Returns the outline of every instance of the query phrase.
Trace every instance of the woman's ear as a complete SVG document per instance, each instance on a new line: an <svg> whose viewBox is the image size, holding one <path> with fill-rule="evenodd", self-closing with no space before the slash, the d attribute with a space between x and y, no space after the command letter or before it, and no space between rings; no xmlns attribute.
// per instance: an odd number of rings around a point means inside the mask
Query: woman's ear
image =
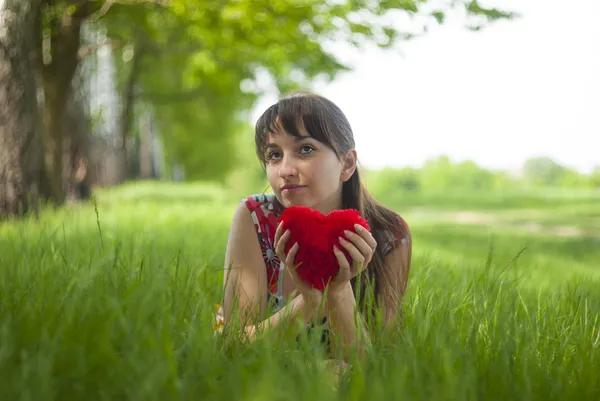
<svg viewBox="0 0 600 401"><path fill-rule="evenodd" d="M346 182L351 178L355 171L357 167L357 153L355 149L352 149L345 154L342 159L343 164L342 165L342 170L340 178L342 182Z"/></svg>

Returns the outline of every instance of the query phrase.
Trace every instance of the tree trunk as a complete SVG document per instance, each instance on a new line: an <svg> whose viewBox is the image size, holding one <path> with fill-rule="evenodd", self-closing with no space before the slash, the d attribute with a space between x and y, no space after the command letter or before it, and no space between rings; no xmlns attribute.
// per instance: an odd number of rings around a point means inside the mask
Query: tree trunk
<svg viewBox="0 0 600 401"><path fill-rule="evenodd" d="M64 146L65 150L63 164L63 173L64 177L63 184L67 189L67 200L72 201L88 200L91 196L91 175L90 148L91 124L82 103L83 99L74 95L78 88L74 87L67 103L65 123L65 142ZM85 77L80 77L80 79L85 79Z"/></svg>
<svg viewBox="0 0 600 401"><path fill-rule="evenodd" d="M51 199L59 205L65 201L66 188L64 184L63 174L64 130L67 103L72 89L72 82L79 63L80 35L81 26L89 13L89 2L81 2L74 13L68 13L56 18L51 25L50 38L44 38L50 44L49 60L44 60L42 67L42 75L44 91L44 112L43 116L44 126L44 159Z"/></svg>
<svg viewBox="0 0 600 401"><path fill-rule="evenodd" d="M132 123L134 117L135 95L135 87L141 70L143 53L143 47L138 43L134 48L133 57L131 61L131 68L123 91L122 112L120 122L120 141L121 147L119 150L119 155L121 160L120 165L121 170L120 183L131 177L131 160L129 160L132 155L128 155L127 146L129 140Z"/></svg>
<svg viewBox="0 0 600 401"><path fill-rule="evenodd" d="M62 182L63 148L63 125L64 111L66 104L64 89L60 88L52 79L44 78L44 105L43 109L44 135L44 159L47 176L47 183L50 190L49 196L58 206L64 202L65 193L65 189Z"/></svg>
<svg viewBox="0 0 600 401"><path fill-rule="evenodd" d="M41 143L35 67L32 61L35 57L35 31L36 17L42 0L0 0L0 219L12 216L24 214L37 207L37 198L38 184L42 174L41 153Z"/></svg>
<svg viewBox="0 0 600 401"><path fill-rule="evenodd" d="M139 165L139 178L144 180L152 178L152 161L151 134L151 122L149 116L146 114L141 121L139 135L139 149L138 153Z"/></svg>

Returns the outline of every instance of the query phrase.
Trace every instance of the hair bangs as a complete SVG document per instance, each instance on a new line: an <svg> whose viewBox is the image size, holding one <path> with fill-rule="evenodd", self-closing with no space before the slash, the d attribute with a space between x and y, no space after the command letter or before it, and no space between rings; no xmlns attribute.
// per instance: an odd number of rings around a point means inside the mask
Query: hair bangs
<svg viewBox="0 0 600 401"><path fill-rule="evenodd" d="M269 134L283 133L297 137L303 136L302 129L310 136L332 148L338 154L338 150L333 146L331 134L326 113L323 112L323 105L319 105L319 97L311 96L305 94L301 94L282 99L277 103L269 107L257 121L255 129L255 135L256 151L258 156L261 161L265 162L265 151Z"/></svg>

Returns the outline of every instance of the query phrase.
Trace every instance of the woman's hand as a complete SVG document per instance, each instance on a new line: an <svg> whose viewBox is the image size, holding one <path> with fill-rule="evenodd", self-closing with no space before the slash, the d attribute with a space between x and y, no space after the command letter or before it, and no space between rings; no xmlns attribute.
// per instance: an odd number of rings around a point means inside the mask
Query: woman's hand
<svg viewBox="0 0 600 401"><path fill-rule="evenodd" d="M349 240L340 237L340 243L348 251L353 261L349 263L345 255L338 247L334 245L333 250L340 266L340 269L329 285L329 294L332 294L343 289L346 283L364 271L370 261L371 261L377 245L377 242L369 231L360 225L355 224L356 233L346 230L345 235Z"/></svg>
<svg viewBox="0 0 600 401"><path fill-rule="evenodd" d="M290 275L295 285L307 304L311 308L311 312L321 304L323 296L322 292L312 287L299 277L296 270L301 264L295 264L295 258L299 248L299 244L295 243L289 251L287 255L285 253L285 247L290 235L289 229L282 234L281 224L279 224L276 231L274 241L276 247L275 251L281 262L285 263L285 269Z"/></svg>

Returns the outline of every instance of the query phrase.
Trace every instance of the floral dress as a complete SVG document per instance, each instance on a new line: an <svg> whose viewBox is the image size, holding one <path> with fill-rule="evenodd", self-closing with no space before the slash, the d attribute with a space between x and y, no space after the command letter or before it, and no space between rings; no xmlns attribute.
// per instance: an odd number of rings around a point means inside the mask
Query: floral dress
<svg viewBox="0 0 600 401"><path fill-rule="evenodd" d="M268 291L267 295L269 300L275 303L276 311L283 307L283 273L284 265L279 259L275 252L274 240L277 227L277 219L283 211L283 207L277 202L275 202L275 196L270 194L261 194L257 195L251 195L243 200L250 212L258 238L266 268L268 283Z"/></svg>

